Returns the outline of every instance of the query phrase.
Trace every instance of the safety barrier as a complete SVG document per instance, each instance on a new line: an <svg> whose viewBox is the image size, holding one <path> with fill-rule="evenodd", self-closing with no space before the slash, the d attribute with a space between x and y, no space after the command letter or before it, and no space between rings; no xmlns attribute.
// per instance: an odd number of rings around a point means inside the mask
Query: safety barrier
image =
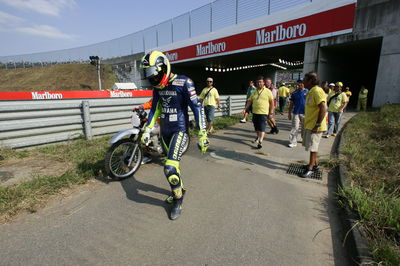
<svg viewBox="0 0 400 266"><path fill-rule="evenodd" d="M27 147L60 142L65 142L79 138L85 138L90 140L94 137L103 135L112 134L131 126L130 121L132 107L145 102L150 98L141 98L123 98L101 99L48 100L40 101L36 100L18 101L0 101L0 147L19 148ZM215 113L215 117L237 114L242 111L245 103L245 95L224 96L220 96L222 110ZM190 119L193 119L193 115L190 115Z"/></svg>

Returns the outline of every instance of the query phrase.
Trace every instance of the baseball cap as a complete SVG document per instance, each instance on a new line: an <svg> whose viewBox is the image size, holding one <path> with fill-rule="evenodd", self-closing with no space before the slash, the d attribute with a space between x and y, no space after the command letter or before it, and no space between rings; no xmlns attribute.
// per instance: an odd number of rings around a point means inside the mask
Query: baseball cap
<svg viewBox="0 0 400 266"><path fill-rule="evenodd" d="M330 86L334 87L336 85L334 83L330 83L329 86L332 87Z"/></svg>

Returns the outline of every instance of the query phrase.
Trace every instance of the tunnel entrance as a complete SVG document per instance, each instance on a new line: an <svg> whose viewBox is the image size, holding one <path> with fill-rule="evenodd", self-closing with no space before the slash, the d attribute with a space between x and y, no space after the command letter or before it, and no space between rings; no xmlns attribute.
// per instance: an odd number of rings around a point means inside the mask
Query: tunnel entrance
<svg viewBox="0 0 400 266"><path fill-rule="evenodd" d="M288 69L297 69L302 68L301 62L303 61L305 44L303 42L289 45L262 49L209 58L173 64L172 69L174 73L185 75L193 79L198 93L206 86L205 81L208 76L214 78L214 83L220 94L228 95L235 94L245 94L249 80L253 80L260 75L272 78L274 82L276 71L283 70L276 66L282 66ZM280 63L279 60L280 59L286 63ZM294 64L296 61L298 64Z"/></svg>
<svg viewBox="0 0 400 266"><path fill-rule="evenodd" d="M356 107L358 96L360 90L360 86L364 85L369 90L368 95L368 106L372 105L381 49L382 38L375 38L366 40L358 41L326 47L321 47L320 50L318 71L321 78L330 82L342 81L344 83L344 87L349 87L352 94L349 104L350 107Z"/></svg>

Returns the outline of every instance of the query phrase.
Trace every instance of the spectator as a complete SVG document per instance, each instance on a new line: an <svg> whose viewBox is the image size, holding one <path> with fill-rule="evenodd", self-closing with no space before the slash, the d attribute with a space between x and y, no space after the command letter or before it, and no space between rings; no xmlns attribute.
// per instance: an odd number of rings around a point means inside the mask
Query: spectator
<svg viewBox="0 0 400 266"><path fill-rule="evenodd" d="M247 101L256 88L254 85L254 81L252 80L250 81L249 82L249 87L247 88L246 97L246 104L247 102ZM250 106L246 111L244 115L242 120L239 121L242 123L246 123L248 115L251 111L251 104Z"/></svg>
<svg viewBox="0 0 400 266"><path fill-rule="evenodd" d="M325 119L327 107L326 106L326 97L323 89L318 86L319 82L318 76L316 72L308 72L304 77L303 81L305 88L309 89L309 90L306 96L305 117L305 129L303 141L302 143L305 147L306 151L310 151L309 164L305 166L305 171L300 177L305 178L311 177L314 171L318 171L319 167L317 159L319 143L323 132L327 130L326 120Z"/></svg>
<svg viewBox="0 0 400 266"><path fill-rule="evenodd" d="M290 120L292 120L291 131L289 137L290 144L289 142L288 147L292 148L297 146L297 137L300 132L303 139L304 132L304 116L306 96L308 89L305 89L304 85L302 80L298 80L298 88L291 95L289 99L288 118ZM291 115L293 111L293 116Z"/></svg>
<svg viewBox="0 0 400 266"><path fill-rule="evenodd" d="M321 88L324 90L327 95L330 93L330 87L329 87L330 85L328 81L323 81L321 84Z"/></svg>
<svg viewBox="0 0 400 266"><path fill-rule="evenodd" d="M278 90L279 100L279 110L281 115L283 115L284 108L288 98L290 95L289 87L288 89L285 85L285 83L282 83Z"/></svg>
<svg viewBox="0 0 400 266"><path fill-rule="evenodd" d="M365 86L361 86L361 88L358 97L357 107L357 111L361 111L359 110L363 109L363 111L366 111L367 103L368 90Z"/></svg>
<svg viewBox="0 0 400 266"><path fill-rule="evenodd" d="M348 100L348 104L350 103L350 97L352 96L352 92L350 91L349 87L346 87L344 90L344 91L346 95ZM346 109L348 105L343 109L345 110L343 111L346 111Z"/></svg>
<svg viewBox="0 0 400 266"><path fill-rule="evenodd" d="M273 96L273 110L275 110L277 103L277 91L278 91L273 84L271 78L265 78L265 85L271 92ZM279 128L278 130L277 125L275 119L273 115L269 115L268 118L267 122L271 129L269 133L270 134L278 134L279 132Z"/></svg>
<svg viewBox="0 0 400 266"><path fill-rule="evenodd" d="M329 84L329 88L327 94L328 96L330 92L331 93L334 92L335 84L336 83L331 83Z"/></svg>
<svg viewBox="0 0 400 266"><path fill-rule="evenodd" d="M268 119L268 115L273 116L273 99L272 92L263 85L265 85L263 76L259 76L256 81L256 89L249 98L246 104L245 110L244 108L242 112L244 114L251 104L252 105L253 119L253 123L255 130L257 134L257 138L255 140L258 149L262 149L262 142L264 138L265 134L266 122Z"/></svg>
<svg viewBox="0 0 400 266"><path fill-rule="evenodd" d="M341 87L342 83L341 82L337 82L335 86L335 91L329 94L327 101L329 122L328 131L326 135L323 137L327 138L330 136L336 136L338 132L340 123L344 108L348 105L348 101L347 97L345 93L341 91Z"/></svg>
<svg viewBox="0 0 400 266"><path fill-rule="evenodd" d="M219 94L217 90L213 85L213 80L210 76L206 81L207 82L207 86L203 89L199 97L201 103L203 104L206 118L207 122L207 126L206 129L209 134L213 131L212 121L213 123L214 117L215 107L217 107L219 112L221 109L220 101L219 96Z"/></svg>

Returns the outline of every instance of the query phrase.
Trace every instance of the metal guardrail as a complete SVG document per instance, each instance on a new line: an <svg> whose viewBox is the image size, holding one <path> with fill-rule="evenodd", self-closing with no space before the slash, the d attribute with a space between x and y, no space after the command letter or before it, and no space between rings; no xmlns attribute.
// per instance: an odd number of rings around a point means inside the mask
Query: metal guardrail
<svg viewBox="0 0 400 266"><path fill-rule="evenodd" d="M67 142L74 139L83 138L90 140L94 137L103 135L112 134L131 126L130 121L132 107L146 102L149 98L118 98L114 99L96 99L29 101L0 101L0 147L19 148L27 147L60 142ZM246 97L245 95L221 96L220 97L222 107L221 111L216 111L215 116L217 117L236 114L241 112L244 106ZM194 119L190 111L190 119Z"/></svg>

